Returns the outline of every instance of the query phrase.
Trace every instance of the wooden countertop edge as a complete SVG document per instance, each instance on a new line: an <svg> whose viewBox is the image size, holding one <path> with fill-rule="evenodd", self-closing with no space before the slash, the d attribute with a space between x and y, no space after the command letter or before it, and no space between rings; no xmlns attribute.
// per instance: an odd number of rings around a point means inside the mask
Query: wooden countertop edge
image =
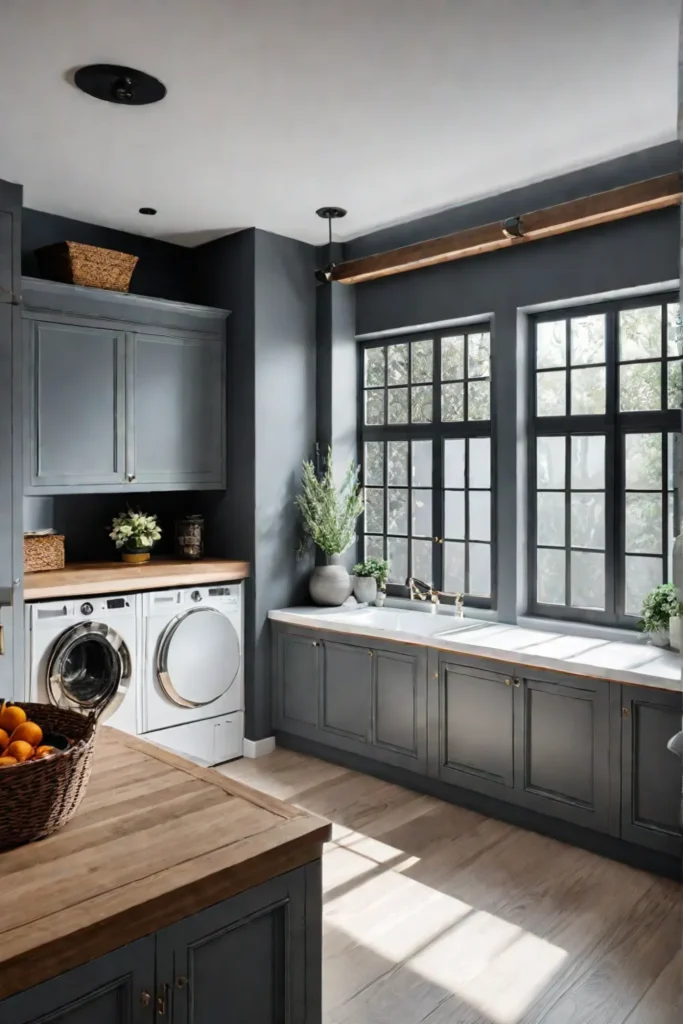
<svg viewBox="0 0 683 1024"><path fill-rule="evenodd" d="M250 577L250 563L243 561L230 561L208 560L204 562L178 562L177 572L172 562L164 562L155 567L154 562L141 566L129 566L124 563L98 563L91 566L85 563L43 573L27 573L24 578L24 600L54 599L110 593L119 593L223 582L233 582ZM72 578L82 575L81 579Z"/></svg>
<svg viewBox="0 0 683 1024"><path fill-rule="evenodd" d="M130 906L110 916L106 912L106 903L114 897L120 905L121 891L115 890L54 916L60 918L61 934L42 944L35 940L41 924L35 922L5 934L11 953L5 960L0 959L0 1000L5 999L175 923L221 901L320 858L323 844L331 835L331 826L319 819L313 830L311 818L297 818L272 831L279 836L284 829L295 833L288 840L278 842L272 851L238 865L228 864L217 870L213 869L213 863L224 850L214 851L199 858L126 886L131 899ZM173 889L161 883L164 875L181 875L191 869L196 873L203 866L206 870L202 876ZM78 917L84 914L85 906L102 914L98 920L78 927ZM54 931L54 922L48 918L45 923ZM296 834L302 825L307 829L303 834Z"/></svg>

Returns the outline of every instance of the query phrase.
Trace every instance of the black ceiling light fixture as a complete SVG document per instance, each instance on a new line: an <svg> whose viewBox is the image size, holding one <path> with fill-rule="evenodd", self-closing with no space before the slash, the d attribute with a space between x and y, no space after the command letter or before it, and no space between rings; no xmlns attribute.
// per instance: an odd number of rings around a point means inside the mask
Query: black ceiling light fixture
<svg viewBox="0 0 683 1024"><path fill-rule="evenodd" d="M157 209L150 207L142 207L138 209L140 214L149 216L153 216L157 214Z"/></svg>
<svg viewBox="0 0 683 1024"><path fill-rule="evenodd" d="M330 260L331 258L332 234L332 220L343 218L348 213L345 209L335 206L325 206L316 210L317 216L328 221L328 244L330 248ZM332 272L337 264L331 262L323 269L316 270L315 274L316 280L322 283L326 283L330 281Z"/></svg>
<svg viewBox="0 0 683 1024"><path fill-rule="evenodd" d="M142 71L123 66L108 64L94 64L78 68L74 75L74 83L80 90L93 97L108 102L132 106L155 103L163 99L167 92L165 85L156 78Z"/></svg>

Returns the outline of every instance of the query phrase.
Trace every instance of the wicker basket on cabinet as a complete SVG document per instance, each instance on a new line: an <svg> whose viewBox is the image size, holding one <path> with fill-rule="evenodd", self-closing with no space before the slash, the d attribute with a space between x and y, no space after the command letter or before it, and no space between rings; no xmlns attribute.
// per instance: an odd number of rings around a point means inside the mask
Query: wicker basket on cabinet
<svg viewBox="0 0 683 1024"><path fill-rule="evenodd" d="M66 283L123 292L128 292L132 275L138 260L137 256L72 241L66 241L43 247L35 251L43 277Z"/></svg>

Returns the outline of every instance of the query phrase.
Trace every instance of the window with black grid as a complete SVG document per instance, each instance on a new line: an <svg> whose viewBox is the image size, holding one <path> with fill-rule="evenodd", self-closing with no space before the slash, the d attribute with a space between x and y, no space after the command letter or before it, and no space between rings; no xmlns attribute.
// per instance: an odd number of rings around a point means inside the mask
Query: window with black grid
<svg viewBox="0 0 683 1024"><path fill-rule="evenodd" d="M494 533L492 525L491 368L491 335L487 324L423 336L366 343L361 350L360 427L365 509L363 520L363 557L387 558L390 564L390 588L399 593L411 575L442 591L465 594L469 603L491 606L494 593Z"/></svg>
<svg viewBox="0 0 683 1024"><path fill-rule="evenodd" d="M663 296L545 314L533 321L531 330L530 545L529 572L532 610L546 615L633 626L638 619L644 597L651 588L671 579L671 551L679 515L673 481L681 402L681 342L678 329L679 307L673 296Z"/></svg>

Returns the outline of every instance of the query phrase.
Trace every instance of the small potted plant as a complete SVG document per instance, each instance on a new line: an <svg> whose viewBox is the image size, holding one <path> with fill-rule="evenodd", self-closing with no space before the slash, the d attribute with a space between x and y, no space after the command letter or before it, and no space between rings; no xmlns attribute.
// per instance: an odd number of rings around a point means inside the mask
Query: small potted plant
<svg viewBox="0 0 683 1024"><path fill-rule="evenodd" d="M378 597L378 591L383 594L386 588L389 566L385 560L369 558L357 564L353 568L354 579L353 584L353 591L356 598L360 603L374 603Z"/></svg>
<svg viewBox="0 0 683 1024"><path fill-rule="evenodd" d="M671 582L656 587L645 597L642 608L642 618L639 624L639 628L646 632L650 643L656 646L665 647L669 645L672 631L677 633L680 629L680 617L683 610L683 606L679 600L675 587Z"/></svg>
<svg viewBox="0 0 683 1024"><path fill-rule="evenodd" d="M348 571L341 563L341 556L356 539L356 521L364 509L358 479L358 467L351 461L339 489L335 486L332 467L332 452L329 448L324 471L318 477L313 462L307 461L303 462L302 479L302 492L294 501L300 512L304 536L300 550L300 554L313 542L327 557L327 564L314 569L308 586L313 603L324 606L339 606L350 596L352 587Z"/></svg>
<svg viewBox="0 0 683 1024"><path fill-rule="evenodd" d="M139 511L130 510L120 514L112 520L110 537L115 543L117 549L122 549L122 561L135 564L144 563L150 559L150 552L154 543L160 539L161 532L156 515L147 515Z"/></svg>

